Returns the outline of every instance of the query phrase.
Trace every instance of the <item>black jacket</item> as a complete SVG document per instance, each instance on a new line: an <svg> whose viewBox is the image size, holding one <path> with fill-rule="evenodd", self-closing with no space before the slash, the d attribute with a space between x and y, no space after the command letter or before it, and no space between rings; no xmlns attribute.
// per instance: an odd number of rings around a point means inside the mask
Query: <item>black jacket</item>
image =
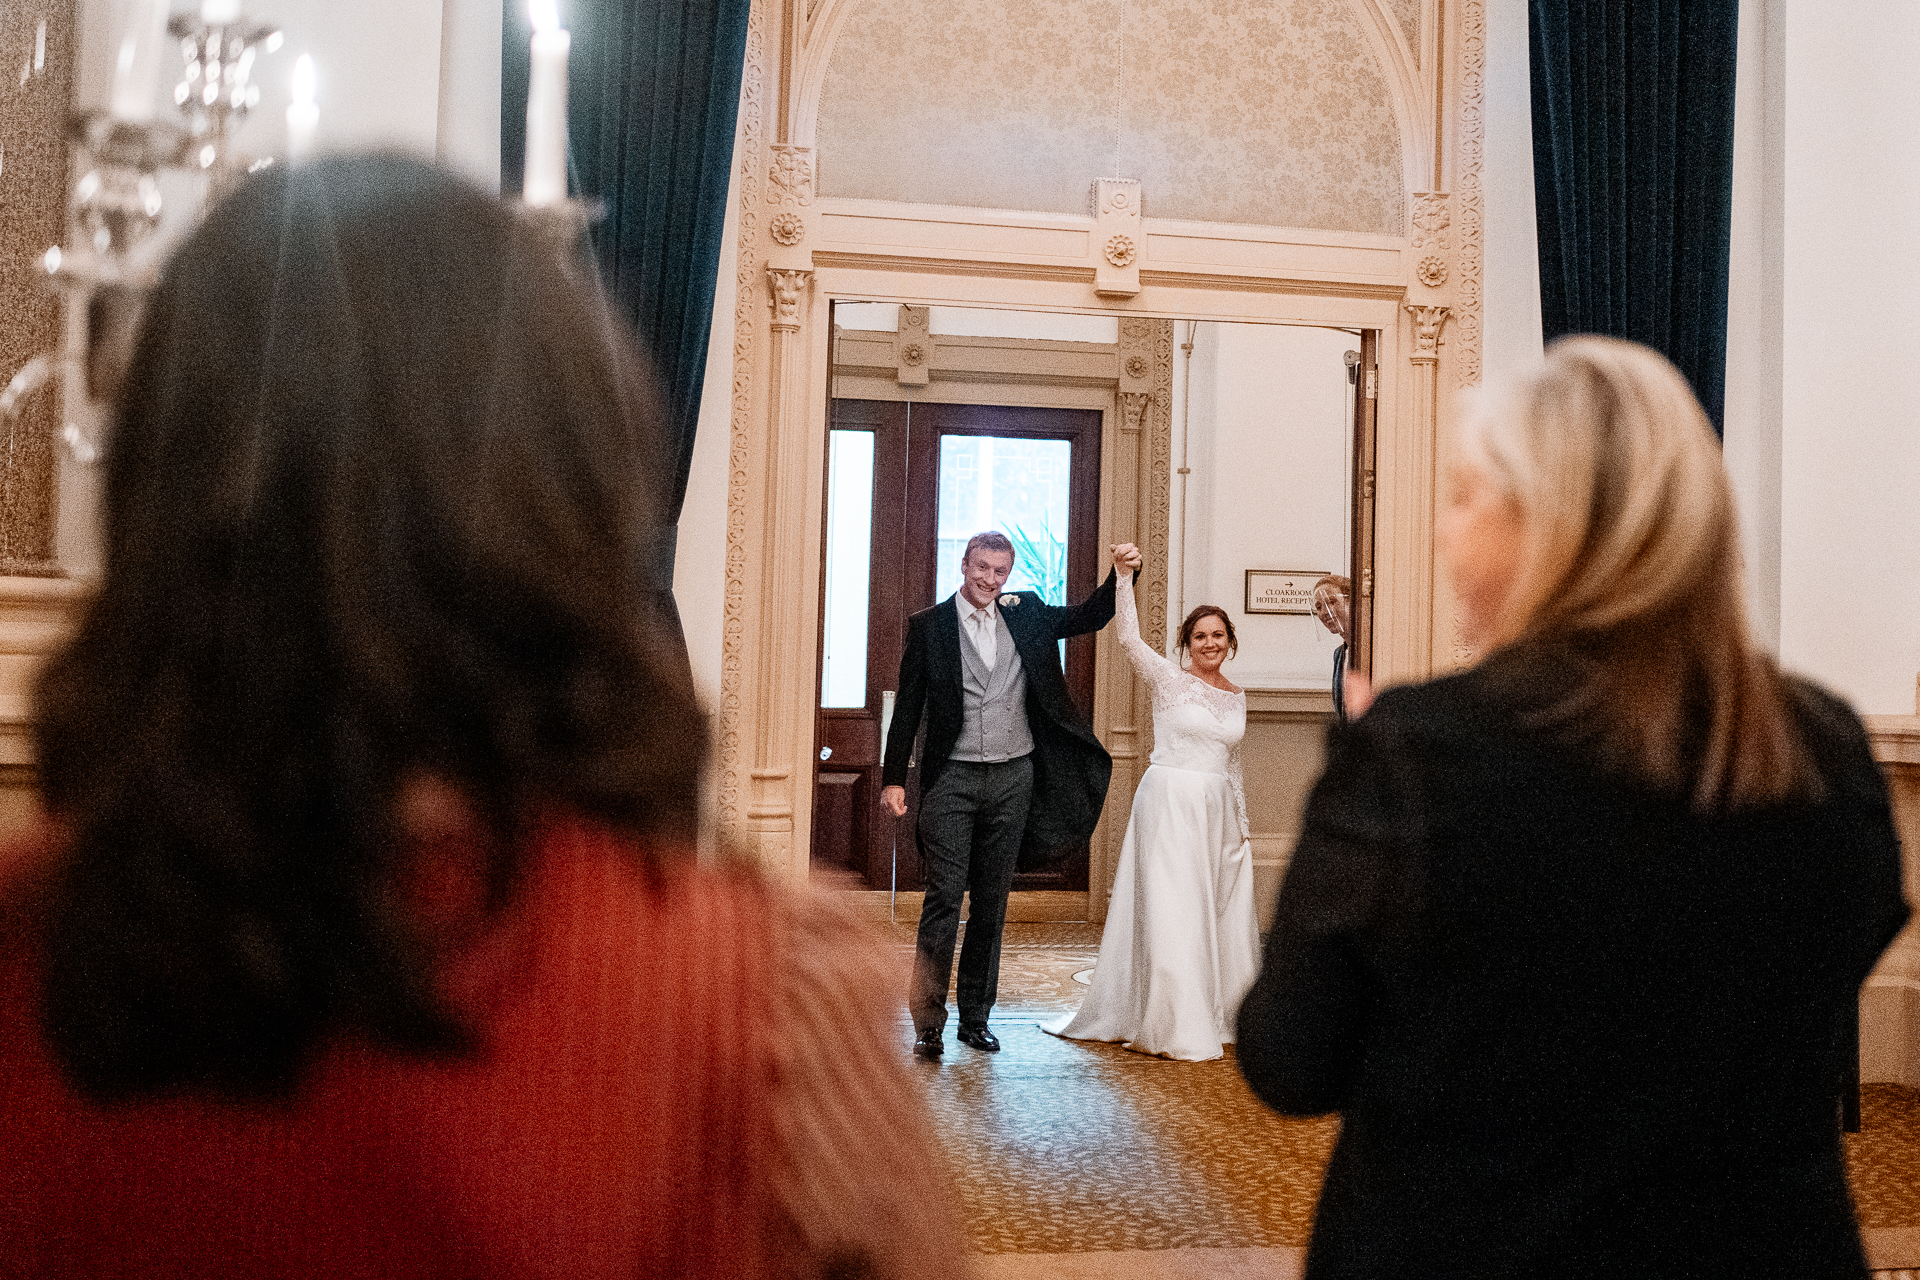
<svg viewBox="0 0 1920 1280"><path fill-rule="evenodd" d="M1330 731L1328 766L1309 799L1301 838L1281 889L1262 971L1239 1011L1237 1062L1258 1096L1287 1114L1344 1113L1313 1230L1308 1277L1579 1277L1618 1276L1865 1277L1836 1123L1837 1086L1858 987L1905 919L1899 851L1883 780L1858 719L1842 701L1794 681L1798 717L1829 791L1823 802L1713 819L1593 767L1528 730L1485 669L1383 694L1366 716Z"/></svg>
<svg viewBox="0 0 1920 1280"><path fill-rule="evenodd" d="M1111 775L1111 758L1074 707L1066 687L1057 640L1099 630L1114 616L1115 579L1111 571L1101 586L1077 606L1049 606L1034 592L1015 593L999 608L1020 656L1026 683L1026 713L1033 742L1034 790L1018 865L1021 871L1042 868L1057 860L1073 844L1088 837L1099 819ZM962 665L956 597L951 597L910 617L883 770L883 786L905 785L914 742L924 713L927 739L921 755L922 789L932 787L958 738L963 722Z"/></svg>

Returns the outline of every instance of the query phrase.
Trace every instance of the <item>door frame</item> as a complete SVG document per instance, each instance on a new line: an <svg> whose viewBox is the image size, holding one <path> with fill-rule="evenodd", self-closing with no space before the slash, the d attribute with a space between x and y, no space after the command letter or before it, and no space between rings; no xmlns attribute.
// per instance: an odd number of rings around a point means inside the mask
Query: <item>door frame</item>
<svg viewBox="0 0 1920 1280"><path fill-rule="evenodd" d="M1167 490L1171 477L1170 391L1173 355L1171 325L1164 328L1165 351L1156 348L1160 325L1144 333L1124 325L1118 345L1009 339L940 339L933 360L942 375L923 385L904 384L898 350L927 329L909 325L905 316L899 332L856 331L835 350L828 335L820 344L819 476L823 476L829 397L923 403L1096 410L1101 414L1096 547L1132 540L1150 552L1136 590L1144 626L1163 625L1167 603ZM1011 920L1102 920L1135 785L1151 751L1151 700L1120 651L1110 626L1095 634L1092 726L1115 760L1105 809L1089 843L1088 890L1017 890L1008 904ZM1156 397L1145 414L1122 412L1123 395ZM806 789L810 798L815 749L809 736ZM885 893L873 892L872 910L886 916ZM1147 362L1145 375L1127 373L1135 355ZM809 565L817 576L823 545L814 544ZM817 687L818 653L814 652L807 688ZM816 483L820 515L824 520L824 486ZM916 905L903 899L898 910L910 916ZM810 812L803 855L811 851ZM826 312L830 298L817 300Z"/></svg>
<svg viewBox="0 0 1920 1280"><path fill-rule="evenodd" d="M832 57L836 24L854 0L827 0L817 9L794 0L755 0L748 34L729 216L734 232L722 267L733 301L729 324L716 332L715 386L731 396L725 466L727 497L713 806L718 831L776 877L804 877L809 844L812 704L816 657L810 624L817 594L821 450L825 447L828 300L837 298L1151 317L1306 324L1380 330L1374 663L1377 682L1417 679L1465 660L1455 604L1435 581L1432 528L1434 478L1444 457L1454 389L1479 383L1483 359L1485 0L1429 5L1416 59L1382 0L1357 0L1402 136L1405 223L1388 233L1186 221L1156 216L1155 192L1145 188L1125 244L1115 241L1098 212L1014 211L970 201L962 167L952 203L912 204L821 195L816 134L819 86Z"/></svg>

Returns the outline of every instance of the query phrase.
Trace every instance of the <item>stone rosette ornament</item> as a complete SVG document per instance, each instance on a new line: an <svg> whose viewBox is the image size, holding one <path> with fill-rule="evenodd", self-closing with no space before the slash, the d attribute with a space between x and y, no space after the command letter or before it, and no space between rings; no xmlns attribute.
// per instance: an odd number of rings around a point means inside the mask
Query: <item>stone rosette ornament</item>
<svg viewBox="0 0 1920 1280"><path fill-rule="evenodd" d="M781 245L790 247L799 243L805 232L805 225L802 217L790 212L784 212L775 216L769 224L769 232L773 239Z"/></svg>
<svg viewBox="0 0 1920 1280"><path fill-rule="evenodd" d="M1107 261L1116 267L1126 267L1134 261L1137 255L1137 248L1132 238L1124 235L1115 235L1108 240L1104 250Z"/></svg>

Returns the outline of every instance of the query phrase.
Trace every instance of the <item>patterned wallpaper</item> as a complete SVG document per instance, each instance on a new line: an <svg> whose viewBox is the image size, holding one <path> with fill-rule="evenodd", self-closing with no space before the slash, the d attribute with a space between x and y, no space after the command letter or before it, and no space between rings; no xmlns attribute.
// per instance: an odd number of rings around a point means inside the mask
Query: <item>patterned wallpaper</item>
<svg viewBox="0 0 1920 1280"><path fill-rule="evenodd" d="M1390 8L1397 17L1415 64L1419 63L1421 56L1421 22L1422 0L1390 0Z"/></svg>
<svg viewBox="0 0 1920 1280"><path fill-rule="evenodd" d="M822 91L817 134L822 195L1071 213L1087 213L1091 183L1098 177L1140 178L1151 217L1400 234L1405 221L1400 142L1382 73L1346 0L864 0L843 25Z"/></svg>
<svg viewBox="0 0 1920 1280"><path fill-rule="evenodd" d="M68 158L64 130L70 102L75 33L73 0L18 0L0 9L0 386L34 355L52 349L60 335L61 306L38 266L46 249L64 238ZM34 395L12 428L0 427L0 574L51 572L54 528L53 441L60 418L57 390L49 389Z"/></svg>

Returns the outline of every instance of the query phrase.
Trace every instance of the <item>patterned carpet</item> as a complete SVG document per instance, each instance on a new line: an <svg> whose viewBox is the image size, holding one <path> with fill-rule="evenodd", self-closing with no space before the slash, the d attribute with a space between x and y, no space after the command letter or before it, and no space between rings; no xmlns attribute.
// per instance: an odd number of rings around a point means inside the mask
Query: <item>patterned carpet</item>
<svg viewBox="0 0 1920 1280"><path fill-rule="evenodd" d="M1335 1119L1291 1120L1269 1112L1245 1088L1230 1057L1209 1063L1172 1063L1106 1045L1062 1041L1038 1030L1034 1022L1076 1007L1085 988L1076 981L1097 959L1098 928L1083 924L1007 925L994 1030L1006 1048L1000 1055L981 1054L954 1043L950 1028L946 1058L920 1071L977 1250L988 1255L1161 1251L1168 1261L1216 1256L1192 1250L1246 1250L1248 1259L1306 1244L1316 1192L1338 1130ZM1856 1204L1877 1266L1920 1267L1920 1257L1894 1256L1920 1233L1920 1092L1886 1084L1863 1089L1863 1133L1846 1138ZM895 924L894 937L910 949L912 925ZM903 1011L902 1045L912 1037Z"/></svg>

